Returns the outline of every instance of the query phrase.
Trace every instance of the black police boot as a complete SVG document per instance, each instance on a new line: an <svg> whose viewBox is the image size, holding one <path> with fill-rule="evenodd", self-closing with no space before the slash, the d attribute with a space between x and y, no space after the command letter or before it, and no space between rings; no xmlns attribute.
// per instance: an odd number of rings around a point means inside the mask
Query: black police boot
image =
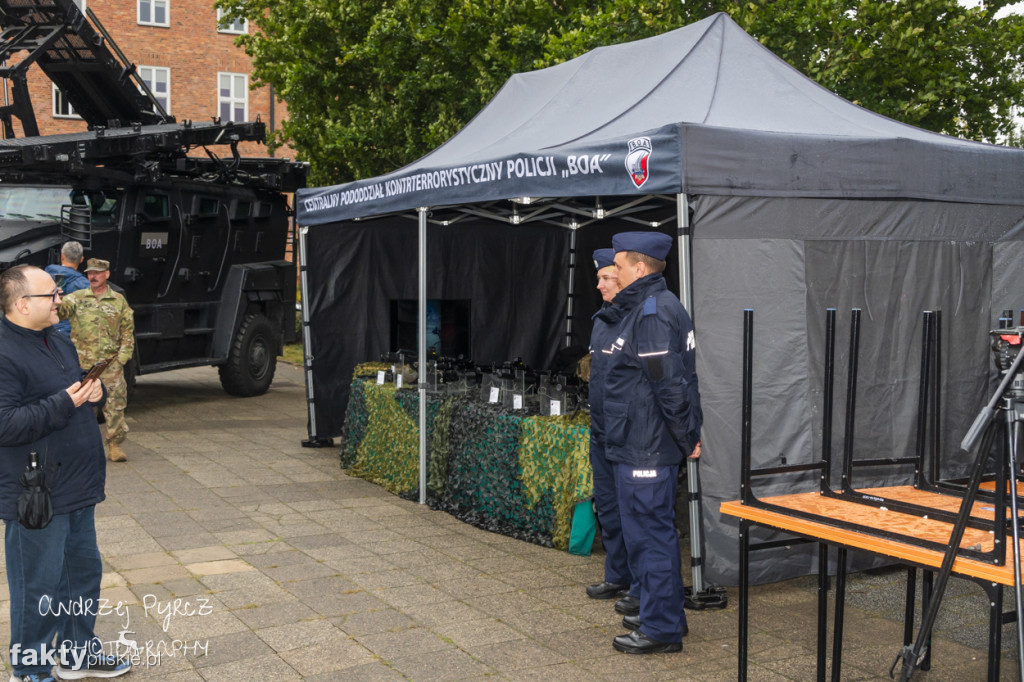
<svg viewBox="0 0 1024 682"><path fill-rule="evenodd" d="M589 585L586 589L587 596L593 599L610 599L618 597L628 590L628 586L626 586L610 582L602 582L597 584Z"/></svg>
<svg viewBox="0 0 1024 682"><path fill-rule="evenodd" d="M616 602L614 607L616 612L628 616L637 616L639 613L639 598L628 594Z"/></svg>
<svg viewBox="0 0 1024 682"><path fill-rule="evenodd" d="M613 647L620 652L635 654L641 654L669 652L677 652L682 650L682 642L662 642L649 638L637 629L627 634L615 637L613 641Z"/></svg>

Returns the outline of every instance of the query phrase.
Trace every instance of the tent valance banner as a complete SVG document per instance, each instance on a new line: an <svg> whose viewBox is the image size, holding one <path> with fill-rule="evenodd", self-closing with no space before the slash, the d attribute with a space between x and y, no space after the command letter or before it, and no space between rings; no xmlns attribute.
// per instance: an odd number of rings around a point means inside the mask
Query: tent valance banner
<svg viewBox="0 0 1024 682"><path fill-rule="evenodd" d="M633 136L547 152L520 153L498 158L438 167L412 168L373 179L300 192L298 200L299 222L305 225L349 219L370 213L384 213L424 206L439 206L512 197L614 195L676 193L680 191L681 154L678 128L672 125L656 130L639 133Z"/></svg>

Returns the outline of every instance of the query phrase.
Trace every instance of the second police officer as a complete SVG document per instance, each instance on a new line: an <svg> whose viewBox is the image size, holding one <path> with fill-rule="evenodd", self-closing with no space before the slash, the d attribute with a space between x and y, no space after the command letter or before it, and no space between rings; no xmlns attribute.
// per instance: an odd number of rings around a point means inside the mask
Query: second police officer
<svg viewBox="0 0 1024 682"><path fill-rule="evenodd" d="M605 457L613 464L622 531L632 580L639 583L639 614L623 618L623 625L632 632L613 638L614 649L633 654L680 651L682 638L687 633L679 540L675 525L675 503L680 465L686 456L698 457L702 416L695 364L695 339L690 317L678 298L668 290L663 274L673 238L659 232L628 232L613 236L614 260L621 289L614 299L614 305L600 312L615 331L607 348L596 349L607 361L603 378L603 409Z"/></svg>
<svg viewBox="0 0 1024 682"><path fill-rule="evenodd" d="M587 595L594 599L609 599L623 597L632 586L635 595L639 595L639 584L634 581L630 572L623 540L613 466L605 456L603 440L604 424L603 408L604 394L604 378L611 351L608 350L616 337L616 322L621 319L621 311L611 305L619 289L612 248L604 248L592 252L598 279L597 287L602 296L603 305L594 316L590 348L589 402L591 419L589 456L592 468L595 505L601 531L602 544L606 552L603 582L587 586Z"/></svg>

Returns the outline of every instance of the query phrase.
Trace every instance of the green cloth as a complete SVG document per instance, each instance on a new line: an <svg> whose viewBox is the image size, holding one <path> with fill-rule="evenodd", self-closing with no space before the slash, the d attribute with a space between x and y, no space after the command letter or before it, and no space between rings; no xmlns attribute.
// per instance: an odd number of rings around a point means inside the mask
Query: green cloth
<svg viewBox="0 0 1024 682"><path fill-rule="evenodd" d="M569 553L584 556L590 556L592 548L596 529L596 519L592 503L590 499L575 504L572 520L572 525L568 547Z"/></svg>

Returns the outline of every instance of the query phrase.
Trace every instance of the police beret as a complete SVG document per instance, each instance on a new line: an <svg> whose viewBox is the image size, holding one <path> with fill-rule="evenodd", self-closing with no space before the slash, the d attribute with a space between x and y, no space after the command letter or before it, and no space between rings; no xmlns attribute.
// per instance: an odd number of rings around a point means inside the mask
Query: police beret
<svg viewBox="0 0 1024 682"><path fill-rule="evenodd" d="M597 270L614 265L614 259L615 251L610 248L604 248L602 249L598 249L593 252L593 258L595 267Z"/></svg>
<svg viewBox="0 0 1024 682"><path fill-rule="evenodd" d="M104 271L109 270L109 261L96 258L89 258L83 272Z"/></svg>
<svg viewBox="0 0 1024 682"><path fill-rule="evenodd" d="M672 237L659 232L626 232L614 235L612 239L613 248L616 253L626 251L637 252L662 261L666 259L672 244Z"/></svg>

